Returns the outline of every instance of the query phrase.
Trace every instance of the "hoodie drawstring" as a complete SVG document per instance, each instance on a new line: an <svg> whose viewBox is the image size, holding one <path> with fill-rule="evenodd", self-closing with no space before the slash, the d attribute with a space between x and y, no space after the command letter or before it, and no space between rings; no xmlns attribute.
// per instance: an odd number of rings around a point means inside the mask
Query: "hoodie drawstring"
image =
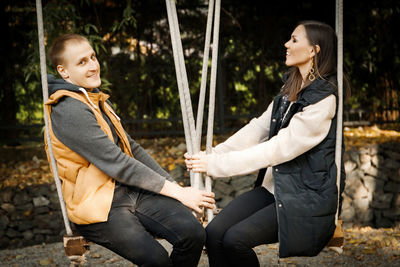
<svg viewBox="0 0 400 267"><path fill-rule="evenodd" d="M79 89L85 96L89 102L92 106L93 108L98 109L98 108L90 99L87 92L84 88L80 87L82 88L79 88Z"/></svg>
<svg viewBox="0 0 400 267"><path fill-rule="evenodd" d="M119 116L117 116L115 112L113 110L109 105L105 103L105 105L108 109L118 120L119 122L121 120Z"/></svg>

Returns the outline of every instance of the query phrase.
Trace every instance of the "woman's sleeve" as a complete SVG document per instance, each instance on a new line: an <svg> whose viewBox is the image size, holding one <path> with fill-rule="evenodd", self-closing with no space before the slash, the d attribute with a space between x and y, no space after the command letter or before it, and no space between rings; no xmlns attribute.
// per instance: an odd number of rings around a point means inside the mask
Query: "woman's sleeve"
<svg viewBox="0 0 400 267"><path fill-rule="evenodd" d="M242 128L224 142L218 145L213 149L213 153L221 154L224 153L241 150L248 148L257 144L267 139L269 135L270 122L271 118L272 106L272 102L266 110L260 117L252 119L249 123Z"/></svg>
<svg viewBox="0 0 400 267"><path fill-rule="evenodd" d="M221 154L213 154L207 155L208 160L207 171L208 175L216 177L222 177L246 174L262 168L277 165L289 161L306 152L321 142L328 134L336 108L336 99L334 95L330 95L317 103L307 106L300 112L295 114L287 127L282 129L273 137L269 140L240 151L233 151Z"/></svg>

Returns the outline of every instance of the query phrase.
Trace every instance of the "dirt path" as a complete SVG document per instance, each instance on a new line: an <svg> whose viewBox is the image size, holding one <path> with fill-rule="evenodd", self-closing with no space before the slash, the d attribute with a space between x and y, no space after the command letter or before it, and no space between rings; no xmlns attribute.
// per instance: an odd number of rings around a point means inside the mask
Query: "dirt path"
<svg viewBox="0 0 400 267"><path fill-rule="evenodd" d="M369 227L357 228L345 227L345 242L343 254L338 254L332 250L324 249L318 256L310 258L304 257L295 257L279 260L277 256L277 244L259 246L255 249L260 260L261 266L386 266L391 266L396 267L400 266L400 227L385 229L373 229ZM68 266L68 261L64 254L62 243L54 243L33 246L20 249L10 250L0 250L0 266L24 267L33 266ZM136 266L108 250L93 244L87 254L87 262L86 266ZM208 266L207 256L204 252L198 266L203 267ZM171 251L171 246L163 240L159 241L165 246L168 251Z"/></svg>

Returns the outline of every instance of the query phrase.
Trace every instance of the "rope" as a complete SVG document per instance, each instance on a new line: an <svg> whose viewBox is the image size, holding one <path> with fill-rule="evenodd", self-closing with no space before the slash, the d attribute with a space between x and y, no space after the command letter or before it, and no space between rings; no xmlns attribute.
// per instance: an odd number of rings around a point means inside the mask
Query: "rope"
<svg viewBox="0 0 400 267"><path fill-rule="evenodd" d="M212 149L213 131L214 120L215 100L216 85L217 69L218 56L219 38L220 14L220 4L221 0L217 0L216 2L214 24L213 38L212 61L211 74L210 87L209 102L208 123L206 145L206 153L210 154ZM206 175L205 184L206 191L210 192L212 191L211 186L211 178ZM208 209L207 212L208 222L212 221L213 215L212 210Z"/></svg>
<svg viewBox="0 0 400 267"><path fill-rule="evenodd" d="M200 89L199 100L198 106L196 126L197 139L199 146L201 142L201 135L203 118L203 114L205 98L206 87L207 77L208 66L209 56L211 31L212 21L214 9L214 0L210 0L209 5L207 21L204 52L202 69L202 73Z"/></svg>
<svg viewBox="0 0 400 267"><path fill-rule="evenodd" d="M180 36L178 19L174 0L166 0L167 11L171 37L175 67L180 98L186 143L188 148L188 153L195 154L200 151L202 125L205 96L210 45L211 28L212 24L215 3L215 18L213 36L213 45L212 60L209 108L207 134L207 153L211 153L212 144L215 98L216 76L217 72L220 12L220 0L216 2L210 0L209 5L207 22L203 62L199 101L197 113L197 124L194 128L194 120L187 75L183 55L182 42ZM202 188L202 184L201 174L195 173L193 176L191 171L191 185L196 188ZM206 176L206 190L211 193L211 178ZM207 210L208 222L212 220L213 214L212 210Z"/></svg>
<svg viewBox="0 0 400 267"><path fill-rule="evenodd" d="M177 44L177 38L176 27L177 27L174 21L172 13L172 7L173 1L166 0L167 12L171 38L175 68L176 72L177 82L180 99L180 101L184 131L185 139L188 153L193 154L193 148L192 137L190 132L188 118L186 108L186 103L184 99L184 85L181 70L181 68ZM194 183L194 175L192 171L190 173L190 180L192 186Z"/></svg>
<svg viewBox="0 0 400 267"><path fill-rule="evenodd" d="M191 101L188 80L184 60L181 38L180 37L179 25L177 15L175 3L173 0L166 0L167 10L173 49L174 59L175 66L181 105L183 122L184 126L186 145L187 143L187 149L190 154L197 154L200 150L200 144L196 138L196 130ZM191 184L192 186L199 189L203 187L200 173L194 173L190 171Z"/></svg>
<svg viewBox="0 0 400 267"><path fill-rule="evenodd" d="M49 131L49 126L47 113L44 107L44 117L46 133L46 136L51 164L60 204L64 223L67 236L72 236L73 235L68 218L64 201L61 188L61 183L58 174L56 163L53 152L51 142ZM41 0L36 0L36 6L38 27L39 49L40 57L41 77L42 83L43 101L44 105L48 98L48 89L47 74L46 65L45 50L44 41L43 18L42 7Z"/></svg>
<svg viewBox="0 0 400 267"><path fill-rule="evenodd" d="M336 0L336 31L338 38L337 70L338 88L338 98L337 125L336 138L335 157L335 161L337 168L337 183L338 193L337 208L335 216L335 224L338 225L338 219L340 196L341 165L342 145L342 131L343 109L343 0Z"/></svg>

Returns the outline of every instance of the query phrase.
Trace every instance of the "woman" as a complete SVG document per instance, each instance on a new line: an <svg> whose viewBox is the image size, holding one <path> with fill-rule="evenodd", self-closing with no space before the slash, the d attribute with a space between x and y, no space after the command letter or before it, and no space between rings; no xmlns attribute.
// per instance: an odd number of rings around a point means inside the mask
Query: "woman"
<svg viewBox="0 0 400 267"><path fill-rule="evenodd" d="M207 236L206 245L211 266L259 266L258 259L252 248L259 245L279 242L279 257L317 255L329 241L335 231L335 216L337 205L336 169L335 160L337 90L336 81L336 35L331 27L323 23L312 21L298 23L289 41L285 43L286 51L286 65L292 67L284 76L284 84L280 93L261 116L253 120L223 143L215 147L212 154L185 155L187 167L196 172L204 172L213 177L223 177L246 174L260 169L255 188L233 200L206 228Z"/></svg>

